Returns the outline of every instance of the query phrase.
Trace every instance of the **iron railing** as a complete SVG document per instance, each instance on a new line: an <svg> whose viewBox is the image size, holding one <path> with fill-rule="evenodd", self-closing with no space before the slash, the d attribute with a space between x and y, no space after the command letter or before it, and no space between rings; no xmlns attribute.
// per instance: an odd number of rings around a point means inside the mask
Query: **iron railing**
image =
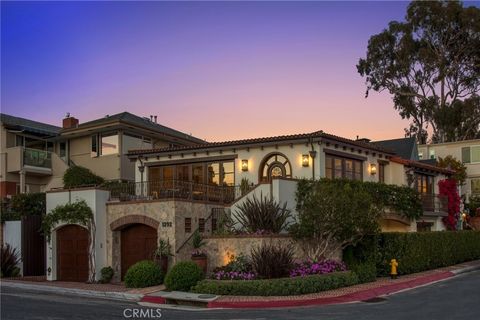
<svg viewBox="0 0 480 320"><path fill-rule="evenodd" d="M27 165L29 166L46 168L51 169L52 167L51 152L41 150L25 148L23 150L23 165Z"/></svg>
<svg viewBox="0 0 480 320"><path fill-rule="evenodd" d="M113 182L107 183L102 186L110 191L110 200L115 201L155 200L160 199L172 199L209 202L213 203L230 204L247 192L239 186L222 186L196 183L191 181L171 180L152 180L154 181L136 182Z"/></svg>
<svg viewBox="0 0 480 320"><path fill-rule="evenodd" d="M421 197L422 205L424 212L440 212L447 213L448 211L448 198L445 196L440 195L436 194L422 194Z"/></svg>

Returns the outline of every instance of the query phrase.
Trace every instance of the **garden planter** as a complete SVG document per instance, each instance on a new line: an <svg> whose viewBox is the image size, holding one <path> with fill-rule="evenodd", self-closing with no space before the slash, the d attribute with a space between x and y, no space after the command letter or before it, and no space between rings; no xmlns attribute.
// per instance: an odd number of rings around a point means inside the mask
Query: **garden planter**
<svg viewBox="0 0 480 320"><path fill-rule="evenodd" d="M470 218L470 222L469 223L472 227L475 230L480 231L480 216L477 216Z"/></svg>
<svg viewBox="0 0 480 320"><path fill-rule="evenodd" d="M201 268L205 275L207 271L207 256L191 256L191 260L195 263Z"/></svg>

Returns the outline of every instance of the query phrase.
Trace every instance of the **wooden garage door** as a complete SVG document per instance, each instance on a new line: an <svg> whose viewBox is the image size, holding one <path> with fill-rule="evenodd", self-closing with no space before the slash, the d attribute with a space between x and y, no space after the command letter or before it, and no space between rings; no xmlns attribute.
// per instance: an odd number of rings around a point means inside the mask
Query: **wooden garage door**
<svg viewBox="0 0 480 320"><path fill-rule="evenodd" d="M88 232L85 228L75 225L68 225L57 230L57 279L63 281L71 281L86 282L88 279Z"/></svg>
<svg viewBox="0 0 480 320"><path fill-rule="evenodd" d="M130 266L141 260L152 259L153 255L157 245L157 230L149 226L141 224L136 224L129 226L121 231L121 262L122 280L126 272Z"/></svg>

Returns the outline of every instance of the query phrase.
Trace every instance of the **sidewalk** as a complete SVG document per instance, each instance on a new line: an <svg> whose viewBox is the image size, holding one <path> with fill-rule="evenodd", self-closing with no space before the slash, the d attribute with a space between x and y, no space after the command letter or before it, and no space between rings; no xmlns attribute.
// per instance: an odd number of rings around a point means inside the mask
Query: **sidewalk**
<svg viewBox="0 0 480 320"><path fill-rule="evenodd" d="M19 288L30 290L59 293L72 294L90 297L99 297L124 300L137 301L141 300L144 295L164 289L163 285L139 289L131 289L127 288L122 284L91 284L79 282L53 281L48 281L43 277L30 278L1 279L1 286Z"/></svg>
<svg viewBox="0 0 480 320"><path fill-rule="evenodd" d="M220 296L216 300L208 302L208 308L270 308L336 304L363 301L380 296L386 295L413 288L450 278L462 273L480 269L480 260L470 262L448 267L402 276L397 279L393 280L389 278L380 278L373 282L312 294L293 296L275 296L271 297L259 296ZM161 304L165 304L165 298L160 297L159 293L153 293L142 298L141 302Z"/></svg>

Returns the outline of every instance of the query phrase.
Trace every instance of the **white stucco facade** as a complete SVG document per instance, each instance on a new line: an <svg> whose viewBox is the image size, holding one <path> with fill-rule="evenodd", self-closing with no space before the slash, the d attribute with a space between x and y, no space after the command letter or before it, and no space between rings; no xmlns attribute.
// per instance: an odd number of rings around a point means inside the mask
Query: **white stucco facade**
<svg viewBox="0 0 480 320"><path fill-rule="evenodd" d="M94 217L96 227L95 240L95 252L96 274L96 280L100 280L100 269L106 266L106 204L109 198L109 192L104 190L94 189L80 189L76 190L69 190L54 192L48 192L46 198L46 210L47 214L57 206L84 200L92 210ZM47 244L46 254L47 264L47 280L52 281L57 280L57 242L56 231L67 224L59 223L52 232L50 241Z"/></svg>

